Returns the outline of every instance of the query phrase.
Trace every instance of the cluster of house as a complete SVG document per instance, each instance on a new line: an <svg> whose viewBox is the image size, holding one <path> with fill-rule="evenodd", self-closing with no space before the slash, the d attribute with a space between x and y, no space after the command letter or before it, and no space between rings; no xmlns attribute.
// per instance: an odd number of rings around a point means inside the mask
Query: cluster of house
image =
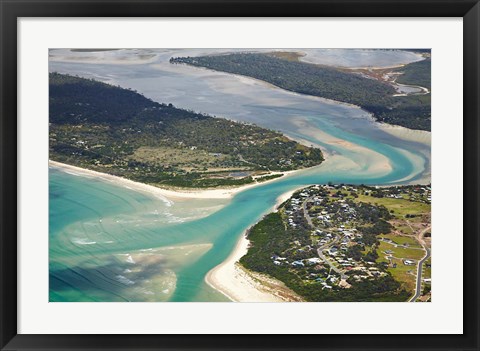
<svg viewBox="0 0 480 351"><path fill-rule="evenodd" d="M361 281L365 279L370 279L387 275L387 273L381 271L376 267L374 267L377 263L369 261L365 262L361 261L357 261L350 257L347 257L345 253L347 250L346 246L339 249L334 246L325 250L324 253L329 256L330 260L334 261L334 264L342 269L342 271L347 272L351 271L356 273L352 275L355 281Z"/></svg>
<svg viewBox="0 0 480 351"><path fill-rule="evenodd" d="M358 270L357 281L385 274L374 267L364 267L362 262L358 262L345 255L354 240L357 245L364 235L356 230L352 225L356 218L356 210L346 202L343 195L335 193L335 196L331 196L331 191L340 190L352 191L357 192L356 188L349 186L325 185L309 187L291 198L285 209L287 217L287 222L290 227L295 228L300 225L300 221L304 221L309 219L314 228L311 233L318 248L328 255L327 262L319 257L313 257L290 262L284 257L272 256L273 263L278 266L285 265L295 268L300 268L322 264L328 267L335 265L336 270L331 270L328 278L316 277L317 273L310 273L309 279L313 279L321 283L324 289L330 289L331 285L339 281L343 282L344 287L350 287L341 276L342 272L346 272L353 269ZM325 201L325 196L328 192L330 198L335 198L335 201ZM347 229L344 224L349 225Z"/></svg>
<svg viewBox="0 0 480 351"><path fill-rule="evenodd" d="M292 160L290 159L280 159L278 163L280 166L283 165L289 166L292 165Z"/></svg>
<svg viewBox="0 0 480 351"><path fill-rule="evenodd" d="M339 228L339 231L356 219L357 215L355 208L351 207L344 199L338 199L334 204L330 204L324 207L319 213L315 214L315 217L318 222L318 224L326 227L330 227L335 226ZM313 206L320 206L316 203L321 203L321 201L317 201L314 199Z"/></svg>
<svg viewBox="0 0 480 351"><path fill-rule="evenodd" d="M301 211L304 200L310 196L308 189L297 195L300 197L293 197L290 199L290 203L288 207L285 211L288 217L287 220L290 227L295 228L299 225L299 221L302 220L303 214L302 216Z"/></svg>
<svg viewBox="0 0 480 351"><path fill-rule="evenodd" d="M298 260L294 260L293 262L289 262L287 258L285 257L281 257L277 255L272 255L271 258L274 264L278 266L285 265L290 265L293 267L305 267L306 265L311 266L312 266L323 263L323 259L322 261L319 257L314 257L306 259Z"/></svg>
<svg viewBox="0 0 480 351"><path fill-rule="evenodd" d="M357 273L356 271L354 275L352 275L354 281L359 282L363 280L370 280L374 279L378 277L386 276L387 274L386 272L378 271L380 270L376 267L371 267L359 266L352 269L359 272Z"/></svg>
<svg viewBox="0 0 480 351"><path fill-rule="evenodd" d="M289 259L275 255L270 257L275 265L301 269L307 274L306 279L311 279L321 283L323 289L331 289L335 284L344 288L351 287L346 281L348 275L354 281L372 280L389 274L378 268L376 262L353 259L347 252L353 245L363 245L362 241L363 235L356 227L363 222L365 209L357 207L355 202L346 198L348 192L354 196L362 192L369 195L375 192L385 197L396 198L407 198L413 196L422 196L421 201L430 201L430 186L423 186L417 187L409 186L392 188L366 187L357 187L345 185L324 185L309 187L296 194L290 199L285 208L288 226L294 229L308 222L311 228L312 242L320 257L312 257L301 259ZM403 265L416 265L417 261L410 259L404 259ZM317 267L328 268L328 274L318 272ZM390 250L385 250L386 255L390 256L394 253ZM392 240L384 238L385 241ZM297 252L303 249L299 248Z"/></svg>

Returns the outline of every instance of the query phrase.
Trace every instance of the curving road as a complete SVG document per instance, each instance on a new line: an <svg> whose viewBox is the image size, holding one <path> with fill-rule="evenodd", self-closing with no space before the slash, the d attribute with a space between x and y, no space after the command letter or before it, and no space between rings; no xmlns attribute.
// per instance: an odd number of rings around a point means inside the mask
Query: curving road
<svg viewBox="0 0 480 351"><path fill-rule="evenodd" d="M419 234L419 241L425 250L426 251L426 255L418 262L417 271L417 275L415 293L409 301L410 302L415 302L421 294L422 273L423 267L424 262L430 258L431 254L431 250L426 246L424 241L423 240L423 235L429 230L431 230L431 226L430 226L426 228Z"/></svg>
<svg viewBox="0 0 480 351"><path fill-rule="evenodd" d="M336 234L332 233L335 237L333 241L330 243L317 249L317 253L320 259L329 264L329 265L333 271L340 275L342 280L346 280L348 277L339 269L332 263L329 260L323 253L322 251L328 247L332 246L333 245L337 242L339 238ZM311 216L310 216L306 207L307 202L315 196L311 196L304 201L302 205L303 210L305 219L306 219L309 225L312 229L315 229L313 223Z"/></svg>

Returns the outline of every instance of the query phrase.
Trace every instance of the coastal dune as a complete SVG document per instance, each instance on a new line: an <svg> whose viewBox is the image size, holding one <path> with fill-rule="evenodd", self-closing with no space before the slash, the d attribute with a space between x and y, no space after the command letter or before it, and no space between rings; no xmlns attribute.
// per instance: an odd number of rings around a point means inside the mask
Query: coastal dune
<svg viewBox="0 0 480 351"><path fill-rule="evenodd" d="M240 239L231 255L223 262L208 273L205 278L207 284L224 295L231 300L235 302L298 302L303 300L281 282L277 280L255 272L248 271L239 264L238 260L246 254L248 250L249 242L244 233Z"/></svg>
<svg viewBox="0 0 480 351"><path fill-rule="evenodd" d="M224 295L234 302L297 302L304 300L287 287L281 282L271 277L255 272L249 271L240 265L238 261L247 253L250 243L244 232L238 241L234 250L226 260L208 272L205 278L205 282L210 286ZM281 195L277 199L275 208L288 199L297 190L295 189Z"/></svg>

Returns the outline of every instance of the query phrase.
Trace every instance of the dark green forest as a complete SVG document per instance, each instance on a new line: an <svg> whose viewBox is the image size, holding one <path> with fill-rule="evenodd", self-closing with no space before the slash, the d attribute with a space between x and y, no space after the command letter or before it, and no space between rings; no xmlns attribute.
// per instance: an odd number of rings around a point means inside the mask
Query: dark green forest
<svg viewBox="0 0 480 351"><path fill-rule="evenodd" d="M324 160L319 149L304 146L287 138L282 134L253 125L231 121L177 108L170 104L157 103L134 91L83 78L55 73L51 73L49 83L50 159L127 178L154 185L165 185L181 187L215 187L229 185L239 185L254 182L252 175L259 174L267 175L269 171L284 171L318 165ZM230 176L235 171L248 171L245 177Z"/></svg>
<svg viewBox="0 0 480 351"><path fill-rule="evenodd" d="M409 64L404 67L399 68L394 70L398 72L402 72L404 73L397 78L396 82L403 84L412 85L417 85L428 88L431 91L431 59L427 57L427 59Z"/></svg>
<svg viewBox="0 0 480 351"><path fill-rule="evenodd" d="M431 126L431 116L430 95L393 96L396 92L394 88L387 83L363 77L357 74L345 72L334 68L284 59L265 54L249 53L236 53L224 55L193 57L180 57L171 59L170 63L180 63L247 76L265 81L284 89L299 93L322 97L342 102L354 104L371 113L377 121L398 125L413 129L430 130ZM407 64L407 71L411 71Z"/></svg>

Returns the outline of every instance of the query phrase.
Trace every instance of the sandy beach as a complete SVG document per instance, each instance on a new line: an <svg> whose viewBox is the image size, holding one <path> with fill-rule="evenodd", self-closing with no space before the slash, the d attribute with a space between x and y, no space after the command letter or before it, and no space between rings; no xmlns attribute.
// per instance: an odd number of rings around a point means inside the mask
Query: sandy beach
<svg viewBox="0 0 480 351"><path fill-rule="evenodd" d="M79 175L89 177L94 177L111 182L117 185L129 188L134 190L148 193L157 197L175 200L182 199L227 199L231 198L236 194L247 189L283 178L288 175L299 171L298 170L283 172L272 172L272 174L278 174L283 173L284 177L268 180L260 183L255 183L233 188L223 189L193 190L171 190L160 188L150 185L137 182L120 177L82 168L54 161L49 160L49 167L54 167L75 175Z"/></svg>
<svg viewBox="0 0 480 351"><path fill-rule="evenodd" d="M238 241L234 250L226 260L208 272L205 278L207 284L227 297L234 302L289 302L302 301L302 298L294 293L281 282L275 279L259 273L248 271L237 262L248 252L249 242L244 232ZM275 205L275 209L282 203L288 199L298 189L294 189L279 196Z"/></svg>
<svg viewBox="0 0 480 351"><path fill-rule="evenodd" d="M282 282L258 273L248 271L238 264L238 260L247 253L249 242L244 233L234 250L228 258L209 272L205 278L206 283L210 286L223 294L231 300L235 302L287 302L302 301L302 299L284 285Z"/></svg>
<svg viewBox="0 0 480 351"><path fill-rule="evenodd" d="M301 301L300 297L290 290L281 282L269 277L253 272L248 271L237 262L248 252L249 241L244 233L239 240L234 250L226 260L214 268L206 275L205 280L208 285L225 295L232 301L241 302L272 302ZM317 137L321 134L321 139L328 144L341 146L346 149L364 156L364 162L368 164L367 172L382 173L391 171L391 166L387 158L373 151L331 136L319 130L307 129L303 121L297 119L294 123L301 128L304 134L315 133ZM399 138L424 144L429 146L431 142L431 133L427 131L412 130L403 127L373 122L377 124L379 128ZM328 166L336 169L343 168L351 170L362 166L340 155L331 155L323 149L325 160L322 166ZM295 191L303 187L303 186L280 195L277 199L274 210L282 203L292 196ZM421 179L417 179L415 183L430 183L430 172L426 171Z"/></svg>
<svg viewBox="0 0 480 351"><path fill-rule="evenodd" d="M247 106L257 104L269 108L273 106L288 108L296 105L299 101L307 103L318 101L326 105L340 105L347 106L360 110L358 106L318 97L283 90L267 82L250 77L184 65L172 65L168 62L169 52L152 53L144 52L142 58L128 50L102 53L72 52L58 50L50 54L50 61L92 64L133 65L144 65L148 64L150 68L173 73L186 78L193 77L207 84L200 91L210 88L209 92L214 97L216 91L245 98L241 111ZM323 143L314 145L322 149L325 161L318 167L322 167L320 174L350 173L360 176L378 177L389 174L393 169L391 162L384 154L355 143L334 136L319 128L315 128L309 119L294 115L289 117L294 127L294 138L287 132L282 132L290 138L302 144L310 146L313 142L299 137L300 134ZM281 282L265 275L246 270L238 262L248 251L249 243L245 232L240 237L233 251L226 260L209 271L205 278L207 284L233 301L244 302L273 302L302 301L302 299ZM49 160L49 166L79 176L94 178L156 197L165 201L177 201L188 205L194 199L230 199L240 192L261 185L277 181L302 170L283 172L271 172L270 174L282 173L283 177L259 183L254 183L238 187L215 189L165 189L96 171L81 168ZM378 128L397 138L430 146L431 142L431 133L375 122L372 116L367 116ZM422 178L414 183L430 183L430 167L422 171L423 161L419 156L413 160L411 153L404 152L404 156L410 159ZM293 193L304 185L278 196L272 210L276 210L280 204L290 198ZM255 97L251 91L257 86L265 87L273 91L281 91L283 94L259 94ZM151 93L150 97L163 102L164 96L159 97ZM179 100L176 105L190 107L185 102ZM203 95L199 94L198 98L207 99L211 97L207 94ZM125 80L118 79L115 84L125 84ZM386 67L369 67L369 69L386 69ZM191 106L196 107L209 106L200 104ZM293 99L292 96L299 96L303 99ZM427 160L431 156L427 150Z"/></svg>

